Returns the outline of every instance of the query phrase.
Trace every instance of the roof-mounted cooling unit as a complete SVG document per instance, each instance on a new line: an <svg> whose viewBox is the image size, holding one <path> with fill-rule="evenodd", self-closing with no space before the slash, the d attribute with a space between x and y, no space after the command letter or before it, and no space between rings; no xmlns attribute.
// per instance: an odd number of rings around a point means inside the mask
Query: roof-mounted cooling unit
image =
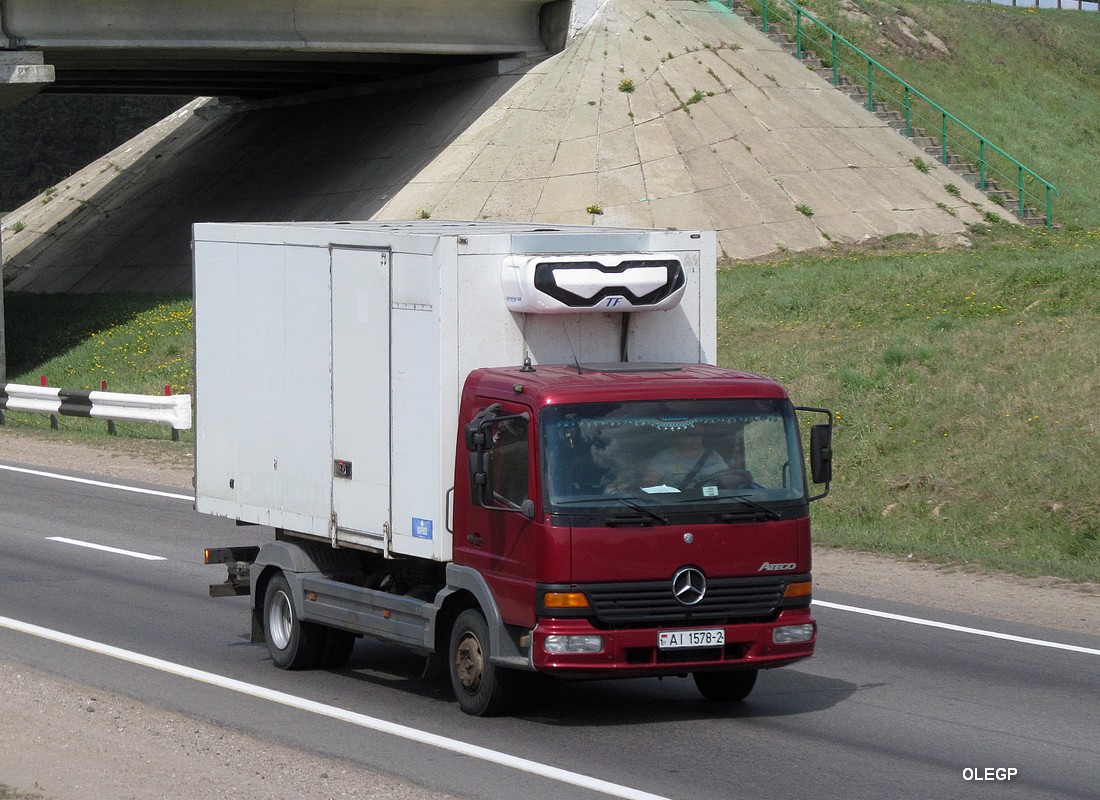
<svg viewBox="0 0 1100 800"><path fill-rule="evenodd" d="M669 253L556 256L511 256L505 259L502 272L502 284L508 308L514 312L550 314L556 313L619 312L662 310L673 308L680 302L686 283L684 270L680 259Z"/></svg>

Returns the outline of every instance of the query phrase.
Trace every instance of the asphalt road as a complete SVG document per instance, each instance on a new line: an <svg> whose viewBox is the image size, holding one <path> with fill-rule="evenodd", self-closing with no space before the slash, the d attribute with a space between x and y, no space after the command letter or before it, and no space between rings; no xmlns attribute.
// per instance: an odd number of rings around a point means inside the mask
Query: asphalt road
<svg viewBox="0 0 1100 800"><path fill-rule="evenodd" d="M263 646L249 644L246 598L210 599L206 587L224 578L224 568L202 565L203 546L260 543L271 534L263 528L241 528L194 513L188 500L0 470L0 656L68 678L303 748L340 757L437 789L480 799L607 797L591 781L607 781L612 796L731 800L735 798L1096 798L1100 768L1100 638L821 591L815 595L821 634L816 657L796 666L763 674L750 700L731 710L703 702L689 678L560 685L537 681L519 712L510 718L474 719L459 712L444 677L422 676L423 660L373 640L361 640L347 669L290 674L273 668ZM1006 639L837 608L846 606L1015 636ZM66 644L43 637L58 631L87 641ZM131 554L93 549L54 537L116 548ZM93 651L98 642L127 653ZM1020 638L1079 648L1060 649Z"/></svg>

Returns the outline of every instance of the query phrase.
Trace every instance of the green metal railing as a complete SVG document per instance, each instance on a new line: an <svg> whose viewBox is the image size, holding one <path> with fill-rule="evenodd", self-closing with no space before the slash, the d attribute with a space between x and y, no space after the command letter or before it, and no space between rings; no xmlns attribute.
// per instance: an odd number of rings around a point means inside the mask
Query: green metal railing
<svg viewBox="0 0 1100 800"><path fill-rule="evenodd" d="M866 108L874 112L876 103L883 103L904 116L905 136L913 137L914 132L938 139L938 159L942 164L969 163L977 168L976 185L983 191L991 191L1001 186L1014 187L1017 199L1017 213L1022 220L1027 206L1045 209L1045 224L1049 230L1052 226L1052 198L1061 194L1053 185L977 132L791 0L745 0L753 10L759 9L764 33L768 33L771 25L779 24L793 38L797 57L801 59L805 52L811 52L832 70L832 84L838 86L843 76L866 91ZM733 8L733 0L725 0L729 8Z"/></svg>

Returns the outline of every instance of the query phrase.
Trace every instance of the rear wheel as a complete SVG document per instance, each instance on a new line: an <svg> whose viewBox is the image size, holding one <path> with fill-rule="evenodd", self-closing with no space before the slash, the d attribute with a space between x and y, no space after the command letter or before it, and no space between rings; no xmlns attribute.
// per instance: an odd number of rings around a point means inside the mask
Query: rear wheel
<svg viewBox="0 0 1100 800"><path fill-rule="evenodd" d="M300 620L294 606L291 589L284 575L280 572L269 580L264 596L263 625L266 644L273 661L279 668L291 670L308 669L317 666L321 658L326 638L326 631L322 626Z"/></svg>
<svg viewBox="0 0 1100 800"><path fill-rule="evenodd" d="M452 686L461 709L466 713L477 716L493 716L501 713L507 707L515 677L513 672L498 667L491 662L488 625L482 613L475 609L468 609L459 615L452 628L449 650L449 667Z"/></svg>
<svg viewBox="0 0 1100 800"><path fill-rule="evenodd" d="M707 700L727 703L738 702L745 699L751 692L757 680L758 670L741 670L721 672L702 672L694 673L693 677L698 689Z"/></svg>

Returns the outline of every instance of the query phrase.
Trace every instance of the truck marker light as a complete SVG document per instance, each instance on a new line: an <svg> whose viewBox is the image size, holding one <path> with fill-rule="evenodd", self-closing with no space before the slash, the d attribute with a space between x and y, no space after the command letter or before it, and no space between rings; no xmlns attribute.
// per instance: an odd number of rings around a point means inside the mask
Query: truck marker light
<svg viewBox="0 0 1100 800"><path fill-rule="evenodd" d="M317 599L317 594L310 591L307 595L307 599L311 601L316 601Z"/></svg>
<svg viewBox="0 0 1100 800"><path fill-rule="evenodd" d="M783 594L783 598L803 597L812 595L812 582L806 581L804 582L796 582L788 584L785 589Z"/></svg>
<svg viewBox="0 0 1100 800"><path fill-rule="evenodd" d="M585 608L589 607L589 602L587 597L584 593L578 592L549 592L544 594L543 600L545 608Z"/></svg>

